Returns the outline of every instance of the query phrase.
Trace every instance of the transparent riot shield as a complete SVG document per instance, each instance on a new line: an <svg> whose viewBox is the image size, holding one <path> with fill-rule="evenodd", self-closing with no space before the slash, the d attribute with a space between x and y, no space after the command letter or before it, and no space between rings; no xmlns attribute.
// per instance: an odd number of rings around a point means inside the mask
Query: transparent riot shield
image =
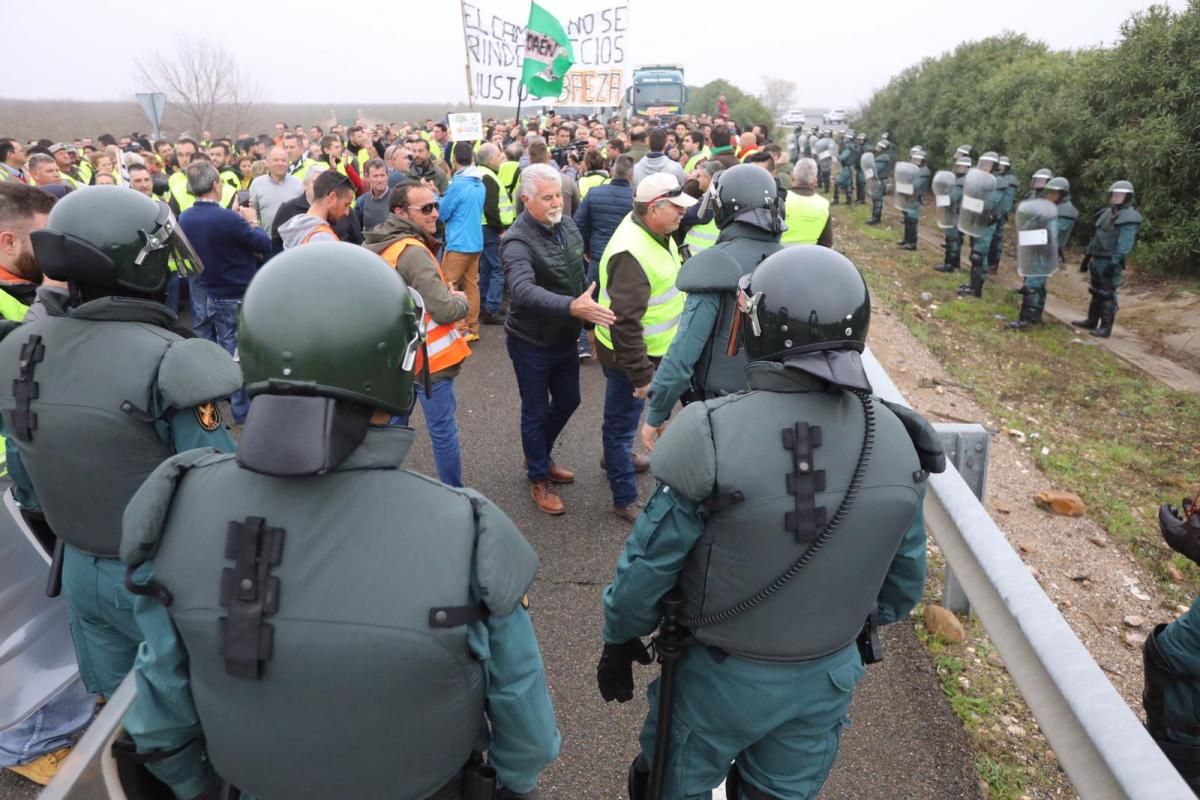
<svg viewBox="0 0 1200 800"><path fill-rule="evenodd" d="M996 190L997 180L995 176L977 168L972 168L965 177L963 192L958 218L958 230L969 236L982 236L996 223L992 216L993 209L988 209L988 196Z"/></svg>
<svg viewBox="0 0 1200 800"><path fill-rule="evenodd" d="M870 152L864 152L860 159L860 168L866 182L866 192L869 197L874 195L877 182L877 177L874 154Z"/></svg>
<svg viewBox="0 0 1200 800"><path fill-rule="evenodd" d="M813 147L814 158L818 161L819 167L826 170L830 169L836 154L835 144L832 138L826 137L817 140Z"/></svg>
<svg viewBox="0 0 1200 800"><path fill-rule="evenodd" d="M957 177L951 172L943 170L937 172L933 177L931 186L935 201L936 219L937 225L942 229L954 229L957 225L957 211L952 204L952 197Z"/></svg>
<svg viewBox="0 0 1200 800"><path fill-rule="evenodd" d="M919 168L913 163L905 161L896 163L893 174L895 184L894 199L894 206L901 210L915 210L918 205L914 184L918 176Z"/></svg>
<svg viewBox="0 0 1200 800"><path fill-rule="evenodd" d="M1056 234L1057 205L1050 201L1040 198L1021 202L1016 209L1016 224L1018 232L1017 268L1020 276L1027 277L1048 277L1058 269L1058 248Z"/></svg>

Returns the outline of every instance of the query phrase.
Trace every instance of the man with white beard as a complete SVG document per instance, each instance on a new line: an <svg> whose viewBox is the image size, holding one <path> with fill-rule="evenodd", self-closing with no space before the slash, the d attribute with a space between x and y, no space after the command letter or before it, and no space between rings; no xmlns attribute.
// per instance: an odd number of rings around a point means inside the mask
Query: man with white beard
<svg viewBox="0 0 1200 800"><path fill-rule="evenodd" d="M511 303L505 323L508 352L512 360L521 398L521 435L532 499L545 514L560 515L566 510L555 486L574 482L574 472L554 463L551 454L555 441L580 402L579 363L576 346L582 323L612 325L616 315L593 300L594 283L587 286L583 238L570 216L565 216L561 175L547 164L532 164L521 172L519 192L525 208L508 230L501 244L501 259Z"/></svg>

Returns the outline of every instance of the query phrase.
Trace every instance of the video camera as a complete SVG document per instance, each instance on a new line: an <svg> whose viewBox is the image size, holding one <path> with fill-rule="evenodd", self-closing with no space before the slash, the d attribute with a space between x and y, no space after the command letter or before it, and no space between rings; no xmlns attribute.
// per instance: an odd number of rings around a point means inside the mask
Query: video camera
<svg viewBox="0 0 1200 800"><path fill-rule="evenodd" d="M564 167L569 159L576 162L582 161L584 153L588 146L588 141L584 139L574 141L564 147L554 148L550 151L552 157L560 167Z"/></svg>

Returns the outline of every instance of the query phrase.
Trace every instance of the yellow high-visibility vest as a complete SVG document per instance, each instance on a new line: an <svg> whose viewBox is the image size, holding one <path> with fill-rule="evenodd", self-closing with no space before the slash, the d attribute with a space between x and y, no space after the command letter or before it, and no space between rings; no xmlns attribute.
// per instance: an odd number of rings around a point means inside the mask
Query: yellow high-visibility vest
<svg viewBox="0 0 1200 800"><path fill-rule="evenodd" d="M501 223L506 227L512 224L516 216L514 202L509 192L495 172L483 165L478 165L483 182L495 182L498 192L498 212ZM480 222L486 225L486 215Z"/></svg>
<svg viewBox="0 0 1200 800"><path fill-rule="evenodd" d="M802 195L790 190L786 197L785 216L787 229L781 236L781 243L786 245L797 244L816 244L830 218L829 201L818 195Z"/></svg>
<svg viewBox="0 0 1200 800"><path fill-rule="evenodd" d="M605 249L599 267L600 288L599 304L606 308L611 307L611 298L608 292L608 263L615 254L629 252L638 262L646 276L650 286L650 297L641 321L647 354L653 357L665 355L678 327L687 296L676 288L675 284L682 260L672 237L667 237L668 248L664 248L641 226L635 221L632 211L619 224ZM596 339L611 350L613 346L611 331L608 326L596 325L595 330Z"/></svg>

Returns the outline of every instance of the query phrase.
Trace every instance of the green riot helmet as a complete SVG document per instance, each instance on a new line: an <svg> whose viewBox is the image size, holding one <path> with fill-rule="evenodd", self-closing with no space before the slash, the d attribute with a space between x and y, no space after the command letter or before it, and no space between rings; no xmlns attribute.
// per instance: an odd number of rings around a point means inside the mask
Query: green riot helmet
<svg viewBox="0 0 1200 800"><path fill-rule="evenodd" d="M1061 192L1066 195L1070 190L1069 182L1065 177L1059 176L1050 179L1045 186L1045 191L1049 192L1054 191Z"/></svg>
<svg viewBox="0 0 1200 800"><path fill-rule="evenodd" d="M1130 181L1124 180L1118 180L1111 185L1108 191L1111 200L1112 195L1117 194L1122 196L1113 205L1118 205L1131 202L1134 194L1134 186Z"/></svg>
<svg viewBox="0 0 1200 800"><path fill-rule="evenodd" d="M972 163L969 156L961 156L954 162L954 170L957 175L965 175L970 170Z"/></svg>
<svg viewBox="0 0 1200 800"><path fill-rule="evenodd" d="M990 167L987 171L991 171L995 170L999 162L999 155L993 151L984 152L979 158L978 163L979 168L983 169L985 163L989 163Z"/></svg>
<svg viewBox="0 0 1200 800"><path fill-rule="evenodd" d="M866 142L866 134L861 132L856 135L856 141L861 144Z"/></svg>
<svg viewBox="0 0 1200 800"><path fill-rule="evenodd" d="M310 244L288 250L269 261L257 274L244 295L238 331L238 347L247 395L294 395L333 398L400 415L408 414L414 402L413 369L423 338L423 303L394 269L374 253L352 244L327 242Z"/></svg>
<svg viewBox="0 0 1200 800"><path fill-rule="evenodd" d="M81 287L100 289L109 292L155 296L165 290L170 273L169 265L174 264L181 277L192 277L202 272L202 265L167 205L123 187L95 186L72 192L53 206L45 229L31 233L34 255L42 271L47 277Z"/></svg>
<svg viewBox="0 0 1200 800"><path fill-rule="evenodd" d="M795 245L773 254L739 282L738 299L746 351L750 361L774 361L805 371L836 385L858 390L871 390L858 356L864 348L870 320L870 295L864 279L853 263L837 251L816 245Z"/></svg>
<svg viewBox="0 0 1200 800"><path fill-rule="evenodd" d="M967 144L962 144L956 149L954 157L957 159L964 156L968 157L971 155L972 149L971 145Z"/></svg>
<svg viewBox="0 0 1200 800"><path fill-rule="evenodd" d="M714 177L709 190L713 193L714 219L719 229L723 229L735 221L744 222L774 234L779 234L783 231L784 203L780 196L775 179L765 170L753 164L739 164L717 173Z"/></svg>
<svg viewBox="0 0 1200 800"><path fill-rule="evenodd" d="M1048 183L1054 177L1052 171L1047 168L1041 168L1034 173L1031 178L1031 185L1034 190L1045 189L1049 188Z"/></svg>

